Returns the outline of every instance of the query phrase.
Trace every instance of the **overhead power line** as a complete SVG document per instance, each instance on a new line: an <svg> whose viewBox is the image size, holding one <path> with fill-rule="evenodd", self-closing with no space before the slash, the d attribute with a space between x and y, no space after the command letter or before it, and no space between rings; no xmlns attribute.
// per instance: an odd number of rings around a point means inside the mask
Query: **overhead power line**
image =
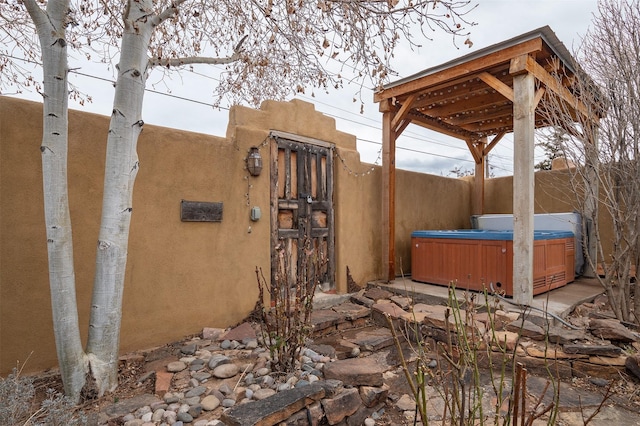
<svg viewBox="0 0 640 426"><path fill-rule="evenodd" d="M343 115L324 111L322 113L341 121L353 123L357 125L370 128L381 131L381 126L372 123L379 123L375 119L357 114L343 108L340 108L322 101L298 95L298 96L316 104L320 104L332 109L351 115L357 116L358 119L347 118ZM211 103L148 88L144 88L146 92L179 100L209 107L213 109L229 110L229 107L222 106ZM421 142L445 147L448 149L457 149L467 151L466 147L462 147L435 140L413 132L404 132L403 137ZM473 160L402 146L397 146L398 150L470 163L473 163ZM106 78L76 70L70 70L71 73L84 77L102 81L114 86L115 82L113 79ZM217 78L200 73L193 70L183 70L193 74L219 82ZM357 141L381 146L382 142L365 139L356 136ZM37 65L42 65L38 62L8 55L4 55L10 58ZM492 162L491 166L498 169L510 172L513 171ZM492 158L504 160L510 160L504 156L493 154ZM364 122L363 119L371 123Z"/></svg>

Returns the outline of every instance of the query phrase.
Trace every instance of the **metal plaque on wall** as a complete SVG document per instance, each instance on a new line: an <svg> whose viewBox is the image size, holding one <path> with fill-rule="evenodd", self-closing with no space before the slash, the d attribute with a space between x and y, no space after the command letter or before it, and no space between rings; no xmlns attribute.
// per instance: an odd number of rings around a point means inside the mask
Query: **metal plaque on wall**
<svg viewBox="0 0 640 426"><path fill-rule="evenodd" d="M181 200L181 221L186 222L222 222L223 202L200 202Z"/></svg>

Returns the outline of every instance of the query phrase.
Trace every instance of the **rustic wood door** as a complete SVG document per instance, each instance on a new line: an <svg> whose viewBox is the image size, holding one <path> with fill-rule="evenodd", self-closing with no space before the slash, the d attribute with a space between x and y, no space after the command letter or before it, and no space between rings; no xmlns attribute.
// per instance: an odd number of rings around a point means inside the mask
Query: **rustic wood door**
<svg viewBox="0 0 640 426"><path fill-rule="evenodd" d="M333 201L333 146L324 142L292 136L288 138L273 136L271 146L271 270L272 292L277 287L276 274L279 268L283 268L282 256L287 270L279 273L288 275L290 283L295 283L299 270L312 264L316 265L320 288L324 291L335 289L334 228Z"/></svg>

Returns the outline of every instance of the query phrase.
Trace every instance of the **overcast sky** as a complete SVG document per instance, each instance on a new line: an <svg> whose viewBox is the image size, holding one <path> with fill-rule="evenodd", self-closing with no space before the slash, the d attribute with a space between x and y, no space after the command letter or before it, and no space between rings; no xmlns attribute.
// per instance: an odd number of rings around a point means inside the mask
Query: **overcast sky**
<svg viewBox="0 0 640 426"><path fill-rule="evenodd" d="M461 43L455 48L449 36L434 33L434 41L425 40L418 52L402 49L397 52L394 68L402 71L393 81L420 71L546 25L551 28L570 51L574 50L589 27L597 7L597 0L477 0L478 7L469 14L468 19L477 23L471 30L472 49ZM215 70L201 65L193 72L183 72L159 83L152 73L148 81L143 113L145 123L222 136L226 133L229 111L210 107L214 100L211 94L216 84ZM364 114L360 114L360 103L352 101L357 88L347 86L340 91L328 94L318 93L312 98L309 93L298 98L315 104L315 109L335 118L338 129L356 135L362 161L380 164L379 154L381 147L381 117L370 90L363 92ZM401 168L449 176L452 169L473 170L473 161L463 141L446 137L415 126L409 126L398 141L397 166ZM72 58L71 67L79 66L78 71L91 77L75 73L70 74L71 82L93 97L93 102L82 106L71 101L71 108L108 115L112 107L113 96L112 73L95 65L83 64ZM494 149L488 159L495 176L512 174L512 160L513 154L512 135L507 135ZM38 94L22 94L17 96L40 101Z"/></svg>

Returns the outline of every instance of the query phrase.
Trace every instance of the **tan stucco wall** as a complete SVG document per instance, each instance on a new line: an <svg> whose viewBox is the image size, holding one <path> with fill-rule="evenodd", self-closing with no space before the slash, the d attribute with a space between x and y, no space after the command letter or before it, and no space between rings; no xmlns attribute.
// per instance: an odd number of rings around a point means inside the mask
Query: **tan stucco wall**
<svg viewBox="0 0 640 426"><path fill-rule="evenodd" d="M410 235L415 230L466 229L470 227L472 185L468 180L447 178L434 175L422 174L398 170L396 177L396 275L402 274L406 277L411 270L411 252Z"/></svg>
<svg viewBox="0 0 640 426"><path fill-rule="evenodd" d="M581 211L575 194L580 192L582 185L580 176L572 177L572 171L565 169L546 171L539 171L535 173L534 213L553 213ZM485 213L513 213L513 176L508 176L487 180L485 186ZM604 202L600 202L599 209L598 221L602 250L606 260L612 251L611 243L613 239L612 220ZM571 179L578 179L575 185L571 185Z"/></svg>
<svg viewBox="0 0 640 426"><path fill-rule="evenodd" d="M534 213L550 213L569 212L577 210L576 200L569 182L571 174L568 170L556 170L554 171L539 171L535 173ZM485 183L485 214L513 213L513 176L507 176L498 178L488 179Z"/></svg>
<svg viewBox="0 0 640 426"><path fill-rule="evenodd" d="M359 286L382 275L381 168L360 162L355 136L336 131L334 120L317 112L310 103L294 101L286 103L265 102L259 110L240 107L232 108L225 138L147 125L139 139L138 150L141 166L135 186L124 298L120 352L152 347L196 333L206 326L227 327L244 319L254 306L258 294L254 269L259 266L268 274L270 262L269 183L269 152L267 139L270 129L335 143L334 180L337 291L344 292L347 287L346 268ZM51 316L44 223L40 147L42 132L42 104L0 97L0 374L5 374L18 363L28 359L27 372L56 366ZM79 315L83 339L87 328L101 205L105 148L108 117L70 110L69 177ZM463 227L468 223L469 187L463 181L422 174L398 171L398 225L396 244L399 262L409 271L410 233L412 229ZM223 202L222 223L192 223L180 221L180 200ZM250 177L243 165L249 147L259 145L265 166L261 177ZM250 221L250 207L259 206L264 214L259 222Z"/></svg>

